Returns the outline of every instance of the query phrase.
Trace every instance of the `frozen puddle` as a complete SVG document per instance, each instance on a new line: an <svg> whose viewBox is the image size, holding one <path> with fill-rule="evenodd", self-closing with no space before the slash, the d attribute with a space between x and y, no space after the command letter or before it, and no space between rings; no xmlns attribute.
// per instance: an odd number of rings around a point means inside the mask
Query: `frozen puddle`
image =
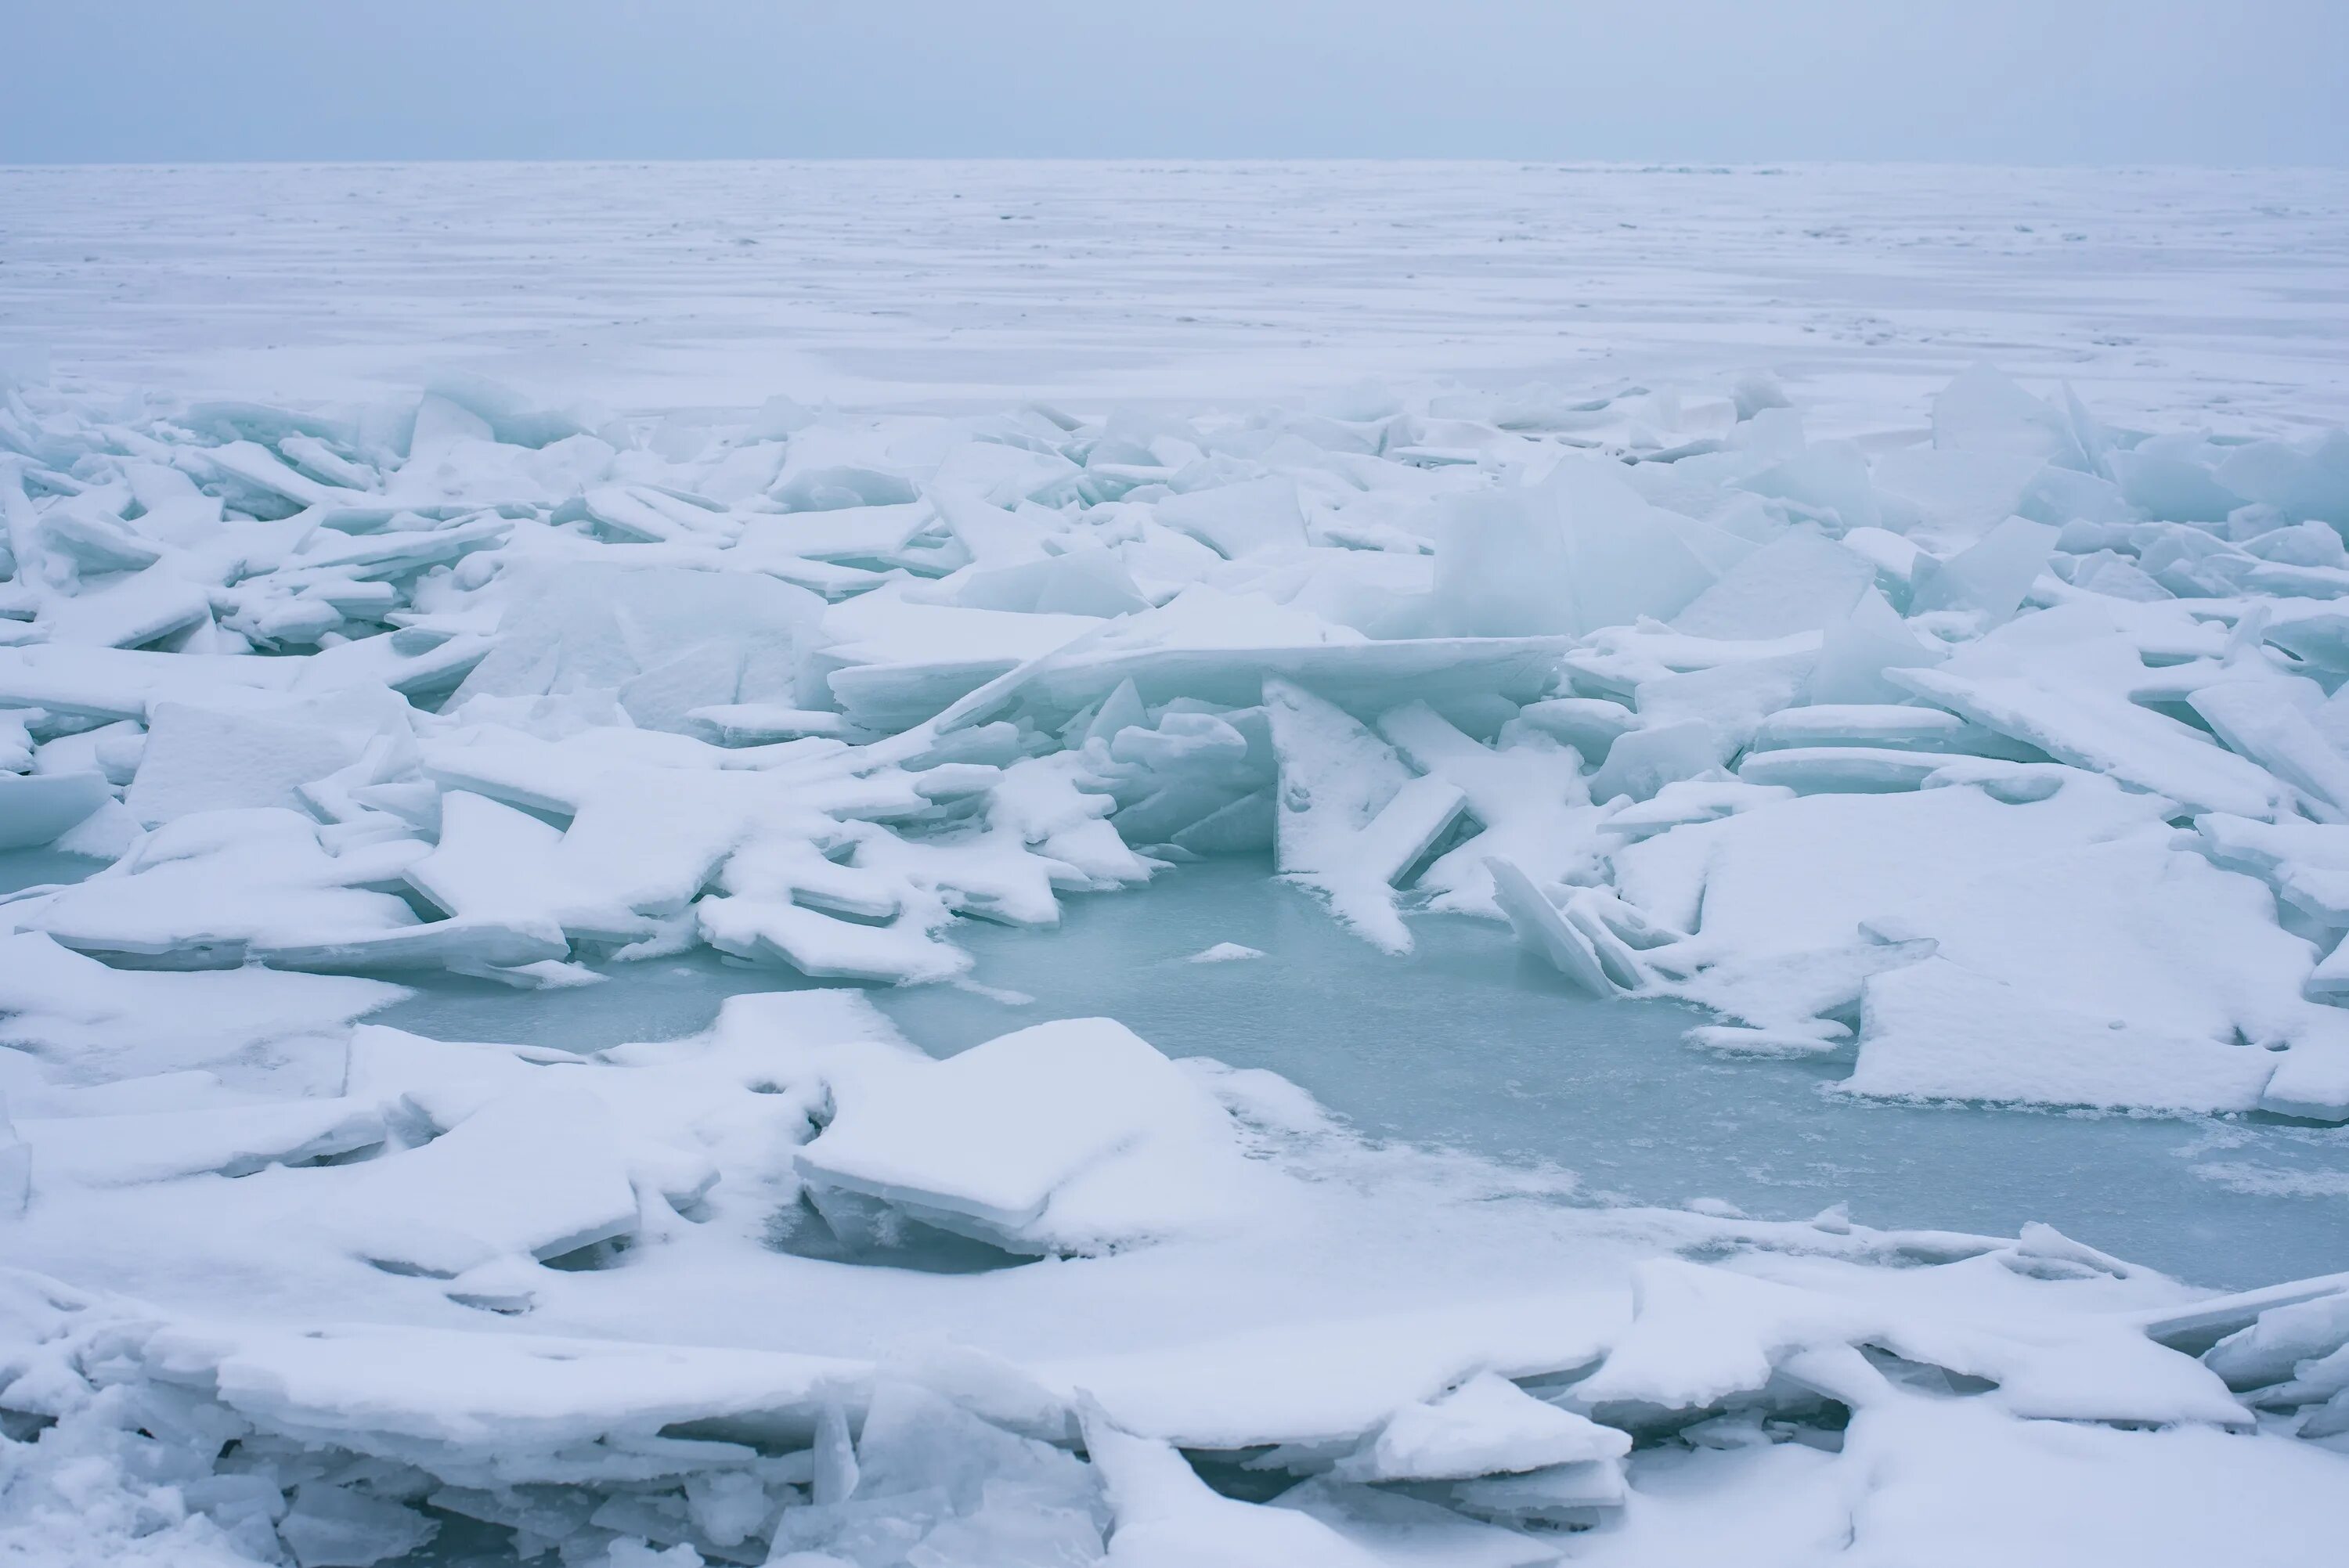
<svg viewBox="0 0 2349 1568"><path fill-rule="evenodd" d="M1886 1104L1822 1091L1848 1075L1849 1059L1724 1059L1682 1041L1704 1016L1671 1003L1591 999L1500 940L1489 923L1439 916L1414 920L1415 953L1398 960L1351 938L1259 861L1222 859L1183 867L1134 893L1067 901L1062 926L1046 936L976 924L962 932L981 985L1033 998L1018 1005L958 986L876 990L873 999L920 1046L947 1055L1041 1019L1102 1015L1120 1019L1172 1057L1200 1056L1280 1073L1370 1137L1443 1146L1502 1162L1564 1168L1586 1195L1650 1203L1725 1202L1761 1219L1800 1219L1843 1202L1856 1222L2011 1235L2031 1220L2199 1284L2237 1289L2333 1270L2349 1258L2349 1130L2262 1116L2198 1117ZM790 978L700 955L613 966L605 985L534 994L458 977L431 979L379 1020L437 1037L497 1039L580 1051L701 1030L724 995L788 985ZM1261 950L1255 961L1195 964L1186 960L1222 942Z"/></svg>

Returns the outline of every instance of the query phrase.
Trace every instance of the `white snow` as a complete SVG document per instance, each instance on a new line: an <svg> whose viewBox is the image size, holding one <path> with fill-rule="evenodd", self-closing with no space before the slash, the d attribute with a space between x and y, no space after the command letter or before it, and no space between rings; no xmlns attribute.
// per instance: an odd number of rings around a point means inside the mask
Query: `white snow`
<svg viewBox="0 0 2349 1568"><path fill-rule="evenodd" d="M1245 1184L1226 1112L1141 1039L1109 1018L1037 1024L942 1061L833 1079L832 1120L796 1156L803 1180L866 1195L953 1228L969 1226L1020 1249L1089 1248L1174 1233L1222 1219Z"/></svg>

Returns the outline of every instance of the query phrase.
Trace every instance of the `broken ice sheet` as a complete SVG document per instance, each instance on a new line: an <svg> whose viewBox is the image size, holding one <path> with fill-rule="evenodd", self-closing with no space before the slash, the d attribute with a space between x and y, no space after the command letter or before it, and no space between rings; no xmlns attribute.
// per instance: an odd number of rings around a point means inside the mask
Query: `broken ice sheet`
<svg viewBox="0 0 2349 1568"><path fill-rule="evenodd" d="M354 1250L382 1267L450 1277L502 1256L558 1257L632 1232L637 1220L637 1198L604 1104L590 1092L550 1077L520 1085L474 1111L431 1142L346 1171L323 1173L334 1185L316 1198Z"/></svg>
<svg viewBox="0 0 2349 1568"><path fill-rule="evenodd" d="M1267 701L1280 766L1278 868L1328 899L1334 914L1382 949L1408 951L1411 938L1393 907L1393 883L1443 834L1467 802L1464 791L1435 776L1413 774L1389 748L1355 719L1324 699L1286 682L1268 685Z"/></svg>
<svg viewBox="0 0 2349 1568"><path fill-rule="evenodd" d="M1084 1250L1226 1222L1249 1185L1223 1110L1146 1044L1110 1019L1087 1019L1033 1026L934 1064L906 1065L834 1082L834 1118L796 1157L808 1181L878 1200L930 1223L1023 1251Z"/></svg>

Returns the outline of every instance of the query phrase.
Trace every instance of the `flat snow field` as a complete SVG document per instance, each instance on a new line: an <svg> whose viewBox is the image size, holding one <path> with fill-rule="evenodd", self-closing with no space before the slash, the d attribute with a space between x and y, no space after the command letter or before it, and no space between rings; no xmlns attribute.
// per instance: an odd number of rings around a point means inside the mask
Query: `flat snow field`
<svg viewBox="0 0 2349 1568"><path fill-rule="evenodd" d="M2339 170L2030 170L1889 165L1719 169L1517 164L934 162L0 168L0 337L47 343L61 372L125 385L270 399L355 396L453 362L536 390L634 410L753 405L777 392L852 407L1126 399L1170 405L1288 396L1371 376L1573 382L1773 367L1826 430L1874 426L1982 357L2027 380L2068 377L2107 418L2195 417L2265 433L2349 417L2349 176Z"/></svg>
<svg viewBox="0 0 2349 1568"><path fill-rule="evenodd" d="M2302 1567L2341 1556L2349 1438L2349 173L1488 165L748 163L0 170L0 1562L49 1568L1711 1568Z"/></svg>

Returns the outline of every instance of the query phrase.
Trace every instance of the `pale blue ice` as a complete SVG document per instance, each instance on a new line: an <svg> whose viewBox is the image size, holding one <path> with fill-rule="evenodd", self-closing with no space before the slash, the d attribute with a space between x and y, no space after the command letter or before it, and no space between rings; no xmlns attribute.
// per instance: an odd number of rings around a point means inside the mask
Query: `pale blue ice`
<svg viewBox="0 0 2349 1568"><path fill-rule="evenodd" d="M1672 1005L1595 1001L1569 991L1493 924L1453 917L1415 920L1416 954L1392 959L1353 938L1257 861L1219 861L1182 868L1139 892L1066 899L1062 928L1044 934L972 923L957 934L978 956L977 981L1035 998L1018 1006L944 985L874 991L875 1000L917 1044L947 1055L1031 1022L1096 1014L1116 1016L1172 1057L1202 1056L1283 1074L1370 1137L1444 1146L1498 1161L1569 1169L1588 1198L1670 1204L1717 1198L1764 1219L1806 1218L1840 1201L1860 1224L2013 1234L2025 1221L2042 1220L2088 1243L2206 1285L2239 1287L2349 1268L2349 1132L2258 1116L2178 1117L1868 1103L1831 1092L1848 1062L1723 1060L1681 1040L1700 1016ZM617 967L607 984L537 995L442 977L379 1020L443 1037L505 1039L586 1050L626 1040L679 1037L708 1026L723 995L808 984L785 972L737 967L708 953ZM1188 956L1226 941L1264 951L1255 960L1193 965Z"/></svg>

